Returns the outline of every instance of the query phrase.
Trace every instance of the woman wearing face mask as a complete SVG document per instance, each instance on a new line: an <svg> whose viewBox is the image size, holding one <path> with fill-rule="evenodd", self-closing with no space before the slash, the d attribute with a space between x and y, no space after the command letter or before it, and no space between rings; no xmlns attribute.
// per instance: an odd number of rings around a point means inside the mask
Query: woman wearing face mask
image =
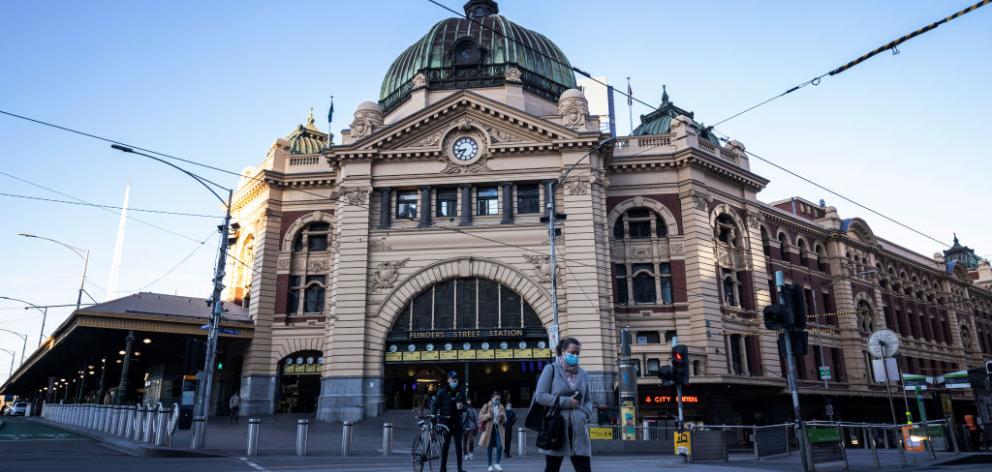
<svg viewBox="0 0 992 472"><path fill-rule="evenodd" d="M556 450L540 450L546 457L545 472L559 472L565 456L569 458L576 472L591 472L591 446L588 431L586 426L591 417L593 405L589 395L588 378L586 371L579 366L579 359L581 344L576 338L568 337L560 341L556 348L557 358L545 367L538 381L534 401L550 409L557 402L561 410L561 414L565 421L565 436L562 447Z"/></svg>
<svg viewBox="0 0 992 472"><path fill-rule="evenodd" d="M488 472L504 470L500 464L503 447L506 438L505 434L506 412L505 407L501 405L501 397L499 392L493 392L491 401L485 404L482 408L479 415L479 419L482 425L479 443L479 447L487 447ZM495 463L494 460L494 451L495 453Z"/></svg>

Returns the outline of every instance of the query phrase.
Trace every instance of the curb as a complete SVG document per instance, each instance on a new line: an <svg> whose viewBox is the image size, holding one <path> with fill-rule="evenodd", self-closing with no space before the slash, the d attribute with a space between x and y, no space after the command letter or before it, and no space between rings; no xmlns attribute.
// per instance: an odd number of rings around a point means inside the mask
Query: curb
<svg viewBox="0 0 992 472"><path fill-rule="evenodd" d="M111 436L86 429L79 428L54 422L40 418L32 418L31 420L54 428L66 431L94 440L103 447L135 457L228 457L223 455L205 452L152 446L146 444Z"/></svg>

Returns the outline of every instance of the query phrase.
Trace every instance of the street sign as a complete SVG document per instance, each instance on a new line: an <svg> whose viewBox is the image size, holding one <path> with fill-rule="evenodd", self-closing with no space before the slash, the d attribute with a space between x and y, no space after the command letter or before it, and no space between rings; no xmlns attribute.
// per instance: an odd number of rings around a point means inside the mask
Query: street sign
<svg viewBox="0 0 992 472"><path fill-rule="evenodd" d="M230 328L224 328L222 327L218 329L218 330L220 334L234 335L238 335L240 332L239 330Z"/></svg>
<svg viewBox="0 0 992 472"><path fill-rule="evenodd" d="M899 372L897 363L894 358L887 358L883 359L872 359L872 368L874 379L877 382L885 383L891 381L898 381L899 377Z"/></svg>
<svg viewBox="0 0 992 472"><path fill-rule="evenodd" d="M918 388L922 390L927 390L927 384L932 382L932 377L924 376L925 375L902 373L904 389L908 391L913 391Z"/></svg>
<svg viewBox="0 0 992 472"><path fill-rule="evenodd" d="M820 366L819 369L819 378L822 380L831 380L832 378L830 368L829 366Z"/></svg>
<svg viewBox="0 0 992 472"><path fill-rule="evenodd" d="M971 384L969 380L968 372L964 369L959 371L951 372L938 377L939 378L947 389L964 389L971 388Z"/></svg>
<svg viewBox="0 0 992 472"><path fill-rule="evenodd" d="M210 324L203 324L205 325L201 325L200 328L202 330L208 330L212 327L211 326Z"/></svg>
<svg viewBox="0 0 992 472"><path fill-rule="evenodd" d="M687 456L691 455L691 450L690 431L674 431L674 454Z"/></svg>
<svg viewBox="0 0 992 472"><path fill-rule="evenodd" d="M589 430L591 440L613 440L613 428L607 427L590 427Z"/></svg>
<svg viewBox="0 0 992 472"><path fill-rule="evenodd" d="M556 349L559 342L559 327L557 324L553 324L548 327L549 346L552 350Z"/></svg>

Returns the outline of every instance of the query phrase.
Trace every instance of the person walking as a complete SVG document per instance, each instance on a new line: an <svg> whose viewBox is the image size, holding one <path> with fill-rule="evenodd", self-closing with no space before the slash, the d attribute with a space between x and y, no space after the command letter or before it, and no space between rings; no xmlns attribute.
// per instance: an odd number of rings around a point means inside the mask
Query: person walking
<svg viewBox="0 0 992 472"><path fill-rule="evenodd" d="M448 428L448 432L444 438L441 454L441 465L440 472L447 472L447 465L450 446L453 441L455 445L456 453L457 472L465 472L462 468L463 460L463 434L462 414L466 406L466 399L464 393L459 386L458 372L452 371L447 374L447 385L443 387L435 394L431 407L431 413L438 416L438 420Z"/></svg>
<svg viewBox="0 0 992 472"><path fill-rule="evenodd" d="M474 460L475 439L479 426L479 416L472 406L471 399L466 398L466 408L463 421L464 439L463 450L465 451L464 460Z"/></svg>
<svg viewBox="0 0 992 472"><path fill-rule="evenodd" d="M239 421L240 397L239 393L235 392L229 399L229 423L238 423Z"/></svg>
<svg viewBox="0 0 992 472"><path fill-rule="evenodd" d="M564 421L565 437L561 448L554 450L539 450L546 458L545 472L559 472L565 457L569 457L572 465L576 472L591 472L591 443L587 428L587 424L592 416L593 403L589 395L588 373L579 366L581 344L576 338L568 337L560 341L556 347L557 358L544 368L538 381L533 401L550 409L557 403Z"/></svg>
<svg viewBox="0 0 992 472"><path fill-rule="evenodd" d="M511 458L511 452L513 441L512 441L516 418L516 413L512 408L512 404L507 400L506 409L506 416L507 418L505 426L505 433L506 441L504 449L505 458Z"/></svg>
<svg viewBox="0 0 992 472"><path fill-rule="evenodd" d="M479 445L487 448L488 472L502 471L501 458L505 436L506 410L501 404L500 392L496 391L492 395L490 402L486 403L482 408L479 415L479 419L482 424ZM495 452L495 462L494 459L494 450Z"/></svg>

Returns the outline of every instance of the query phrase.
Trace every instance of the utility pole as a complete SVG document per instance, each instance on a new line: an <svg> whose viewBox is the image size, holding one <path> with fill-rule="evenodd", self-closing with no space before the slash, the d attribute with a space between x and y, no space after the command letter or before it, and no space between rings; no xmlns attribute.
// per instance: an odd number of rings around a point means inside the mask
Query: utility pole
<svg viewBox="0 0 992 472"><path fill-rule="evenodd" d="M629 326L625 326L621 332L620 342L621 356L619 363L620 383L619 408L622 420L621 438L625 440L635 440L638 420L637 401L637 382L634 365L631 359L631 335ZM628 420L627 415L631 416Z"/></svg>
<svg viewBox="0 0 992 472"><path fill-rule="evenodd" d="M122 405L128 386L128 373L133 350L133 343L135 339L133 331L129 331L125 339L126 343L125 349L125 353L122 366L120 381L114 396L114 405Z"/></svg>
<svg viewBox="0 0 992 472"><path fill-rule="evenodd" d="M799 445L802 450L801 458L803 471L810 471L810 462L808 459L809 449L806 442L807 438L805 424L802 419L801 409L799 400L796 377L796 369L792 346L791 335L791 329L783 330L786 353L788 374L788 383L790 391L796 425L795 429ZM775 271L775 281L779 304L787 304L782 289L785 284L783 271ZM805 313L799 313L798 316L806 316Z"/></svg>
<svg viewBox="0 0 992 472"><path fill-rule="evenodd" d="M546 183L546 215L548 226L550 279L551 291L552 324L549 328L549 344L554 353L560 338L557 288L557 275L558 273L556 251L556 220L558 216L556 211L555 194L557 185L557 181L550 181Z"/></svg>

